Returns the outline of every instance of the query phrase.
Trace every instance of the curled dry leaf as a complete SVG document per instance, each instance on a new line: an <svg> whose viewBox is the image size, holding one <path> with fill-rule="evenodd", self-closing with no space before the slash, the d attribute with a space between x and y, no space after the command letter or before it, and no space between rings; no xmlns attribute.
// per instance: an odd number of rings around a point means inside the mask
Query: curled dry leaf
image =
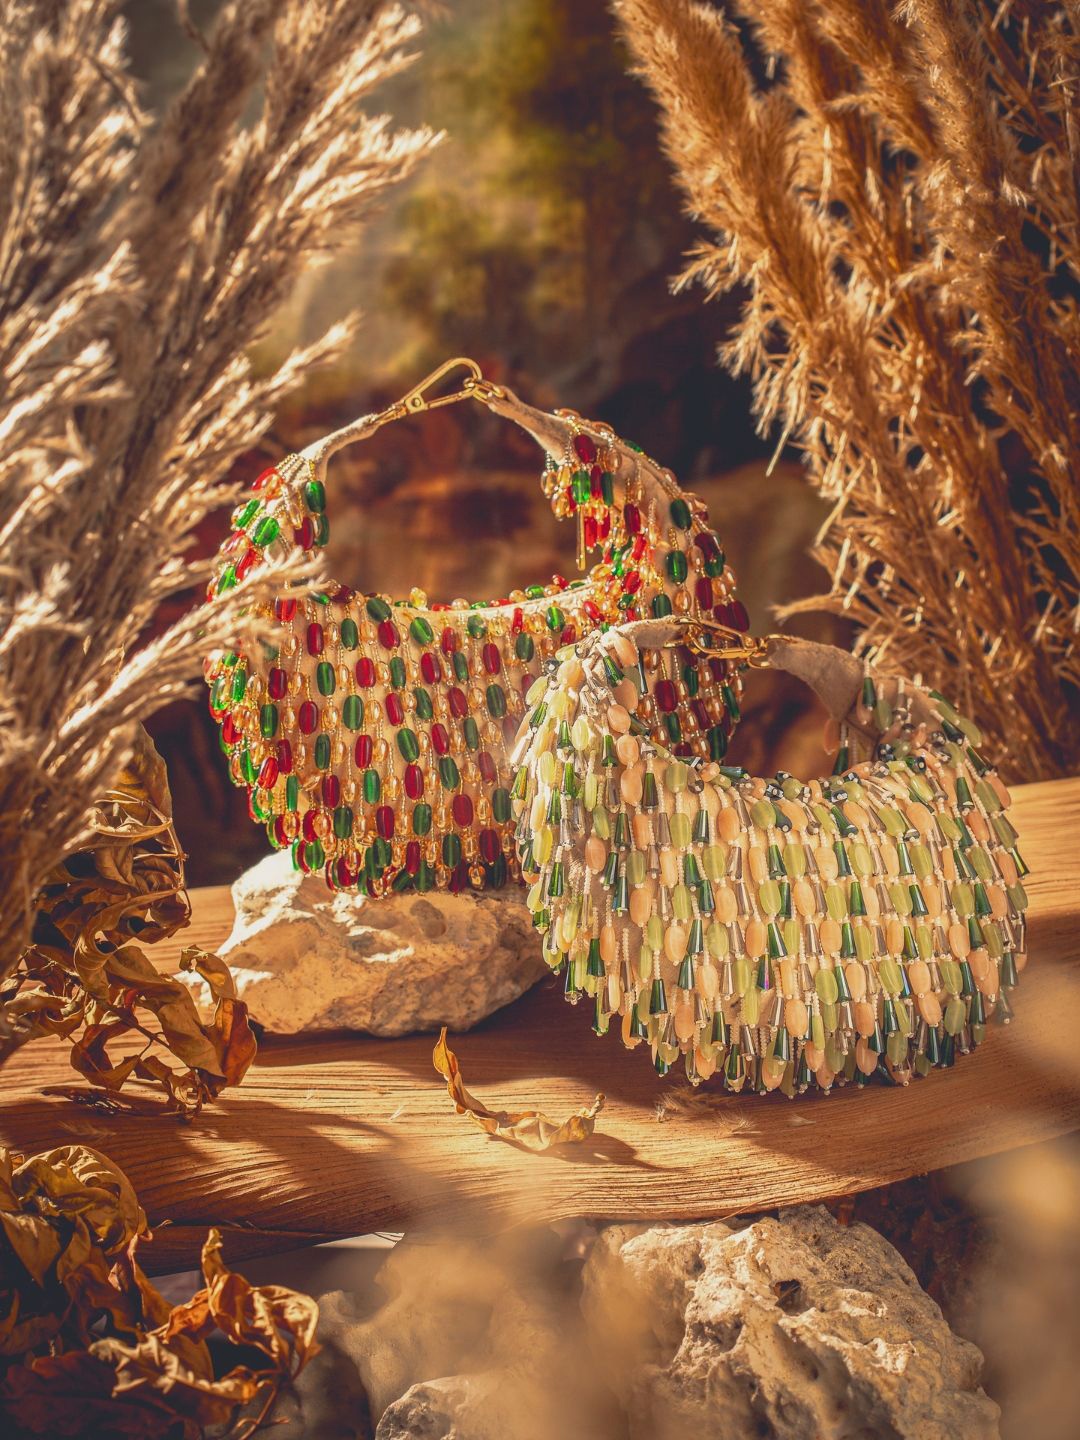
<svg viewBox="0 0 1080 1440"><path fill-rule="evenodd" d="M444 1026L433 1052L433 1065L446 1082L447 1090L459 1113L468 1113L487 1134L517 1143L530 1150L543 1151L557 1144L580 1142L592 1135L597 1117L605 1102L604 1094L597 1094L592 1104L576 1112L559 1124L537 1110L511 1111L493 1111L471 1095L465 1086L458 1059L448 1046Z"/></svg>
<svg viewBox="0 0 1080 1440"><path fill-rule="evenodd" d="M92 843L57 867L42 890L34 941L0 992L0 1011L21 1042L47 1034L71 1040L71 1065L90 1085L55 1087L54 1092L103 1108L192 1115L229 1085L237 1084L254 1058L256 1043L226 964L218 957L193 948L182 953L181 968L196 970L206 978L218 1003L211 1024L203 1024L188 987L159 971L135 941L158 941L188 923L190 909L184 887L183 855L172 823L172 805L165 767L148 736L140 728L131 761L96 807ZM121 1093L130 1081L150 1087L159 1098Z"/></svg>
<svg viewBox="0 0 1080 1440"><path fill-rule="evenodd" d="M171 1308L137 1265L134 1250L148 1232L146 1218L126 1177L108 1158L85 1146L68 1146L14 1164L11 1155L0 1151L0 1407L20 1434L54 1436L104 1435L152 1439L166 1434L200 1440L212 1426L216 1434L244 1437L264 1418L282 1386L296 1376L316 1350L317 1304L311 1299L280 1286L253 1286L223 1264L219 1232L210 1230L202 1255L204 1286L189 1301ZM230 1344L266 1356L263 1366L239 1363L218 1375L207 1342L216 1333Z"/></svg>

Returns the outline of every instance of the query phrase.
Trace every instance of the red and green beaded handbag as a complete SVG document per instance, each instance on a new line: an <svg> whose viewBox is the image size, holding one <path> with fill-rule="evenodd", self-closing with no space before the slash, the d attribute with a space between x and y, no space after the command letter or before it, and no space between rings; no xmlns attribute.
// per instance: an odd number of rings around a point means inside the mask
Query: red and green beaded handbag
<svg viewBox="0 0 1080 1440"><path fill-rule="evenodd" d="M263 646L209 657L205 676L233 782L248 789L251 818L264 824L273 847L290 846L298 868L323 871L330 887L363 891L495 888L521 876L514 850L507 753L524 711L524 695L556 649L613 622L674 614L711 619L741 631L749 624L703 502L681 490L671 473L602 426L568 413L544 414L484 378L473 361L454 359L389 409L360 419L259 475L251 498L237 509L210 585L211 599L237 585L252 568L294 546L308 553L328 543L325 471L330 455L392 420L471 396L525 428L546 451L543 486L556 512L577 522L579 565L598 550L601 556L582 579L517 589L505 598L468 604L414 604L333 584L322 592L290 591L265 608ZM657 737L679 754L721 757L738 716L739 682L735 666L683 649L644 656L645 710ZM468 372L461 389L429 399L427 391L460 366Z"/></svg>

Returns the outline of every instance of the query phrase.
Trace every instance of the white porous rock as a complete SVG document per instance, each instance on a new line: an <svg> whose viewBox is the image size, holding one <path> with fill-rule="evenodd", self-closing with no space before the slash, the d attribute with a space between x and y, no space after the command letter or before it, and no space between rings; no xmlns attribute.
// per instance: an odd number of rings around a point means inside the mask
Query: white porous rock
<svg viewBox="0 0 1080 1440"><path fill-rule="evenodd" d="M448 1026L455 1031L468 1028L524 993L548 971L522 892L516 886L485 894L452 894L442 891L371 899L354 894L330 892L321 875L305 875L294 868L287 850L272 854L244 873L232 887L236 916L233 931L218 953L229 962L240 997L256 1021L275 1034L345 1027L385 1037ZM210 990L198 976L186 976L203 1010L211 1007Z"/></svg>
<svg viewBox="0 0 1080 1440"><path fill-rule="evenodd" d="M782 1440L957 1440L997 1440L999 1410L979 1386L983 1358L977 1347L955 1335L895 1248L863 1223L844 1228L822 1207L798 1207L746 1224L614 1226L603 1229L586 1262L582 1303L590 1333L609 1379L625 1400L629 1440L685 1440L685 1436L767 1436Z"/></svg>

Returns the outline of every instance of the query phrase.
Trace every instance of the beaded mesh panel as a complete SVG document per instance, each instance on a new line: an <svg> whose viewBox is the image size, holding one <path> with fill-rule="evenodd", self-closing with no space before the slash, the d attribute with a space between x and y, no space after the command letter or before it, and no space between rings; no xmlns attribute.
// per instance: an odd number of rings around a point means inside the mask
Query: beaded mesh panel
<svg viewBox="0 0 1080 1440"><path fill-rule="evenodd" d="M524 712L524 694L554 650L614 621L675 614L712 618L741 631L749 626L722 549L700 501L682 491L670 473L601 426L562 416L565 452L549 456L542 482L556 512L576 520L582 551L600 554L584 579L529 586L497 600L436 605L415 591L407 602L335 585L320 593L288 593L265 611L265 644L255 652L216 654L206 664L211 714L217 719L231 778L248 791L250 812L276 848L289 846L299 869L323 872L330 887L364 891L493 888L520 877L513 844L507 752ZM265 557L294 546L310 554L329 540L324 448L315 446L258 476L251 499L237 509L210 588L213 596L232 588ZM650 658L650 685L637 706L641 721L680 754L722 756L738 714L739 680L727 663L682 650Z"/></svg>
<svg viewBox="0 0 1080 1440"><path fill-rule="evenodd" d="M868 671L859 698L842 726L837 774L805 783L785 773L770 782L715 762L688 763L662 744L637 717L637 698L648 679L629 626L566 648L528 693L530 713L514 758L520 763L513 786L521 864L548 963L563 975L568 999L589 998L598 1034L616 1023L628 1048L644 1043L661 1075L681 1057L692 1082L717 1075L728 1088L797 1091L880 1076L899 1082L948 1064L983 1041L988 1023L1011 1018L1008 995L1025 963L1025 869L1007 813L1009 793L977 750L979 731L940 696Z"/></svg>

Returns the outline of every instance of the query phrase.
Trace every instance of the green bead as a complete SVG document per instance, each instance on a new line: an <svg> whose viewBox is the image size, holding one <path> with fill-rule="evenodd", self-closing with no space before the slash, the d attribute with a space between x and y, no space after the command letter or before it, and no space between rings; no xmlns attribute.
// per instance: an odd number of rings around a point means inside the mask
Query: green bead
<svg viewBox="0 0 1080 1440"><path fill-rule="evenodd" d="M475 639L485 638L488 627L486 622L483 617L477 614L470 614L466 622L466 629L469 636Z"/></svg>
<svg viewBox="0 0 1080 1440"><path fill-rule="evenodd" d="M353 810L348 806L343 805L336 808L333 813L333 828L335 836L340 839L348 839L352 833L354 818Z"/></svg>
<svg viewBox="0 0 1080 1440"><path fill-rule="evenodd" d="M367 599L365 608L370 618L378 624L390 618L391 613L391 607L382 597L372 596Z"/></svg>
<svg viewBox="0 0 1080 1440"><path fill-rule="evenodd" d="M479 748L479 730L475 719L471 715L465 717L462 723L462 733L468 750L474 751Z"/></svg>
<svg viewBox="0 0 1080 1440"><path fill-rule="evenodd" d="M409 626L409 634L416 643L423 645L428 645L432 643L434 637L432 627L424 617L418 615L413 618Z"/></svg>
<svg viewBox="0 0 1080 1440"><path fill-rule="evenodd" d="M393 655L388 663L390 686L395 689L403 689L406 683L407 675L405 663L401 655Z"/></svg>
<svg viewBox="0 0 1080 1440"><path fill-rule="evenodd" d="M444 835L442 843L442 855L443 863L452 869L460 863L462 853L462 844L460 836L452 832Z"/></svg>
<svg viewBox="0 0 1080 1440"><path fill-rule="evenodd" d="M316 667L316 684L320 694L324 696L330 696L334 694L336 687L336 677L333 665L326 661L321 661Z"/></svg>
<svg viewBox="0 0 1080 1440"><path fill-rule="evenodd" d="M361 697L355 694L349 694L344 700L342 706L342 721L346 728L353 731L361 730L364 720L364 703Z"/></svg>
<svg viewBox="0 0 1080 1440"><path fill-rule="evenodd" d="M322 770L329 769L331 757L331 744L329 735L322 733L316 737L313 752L314 762L317 769Z"/></svg>
<svg viewBox="0 0 1080 1440"><path fill-rule="evenodd" d="M359 637L356 622L350 617L344 617L340 624L339 631L340 643L344 649L351 650L357 648Z"/></svg>
<svg viewBox="0 0 1080 1440"><path fill-rule="evenodd" d="M458 650L452 653L451 661L455 676L459 682L464 683L468 681L469 677L468 661L464 651Z"/></svg>
<svg viewBox="0 0 1080 1440"><path fill-rule="evenodd" d="M669 513L672 524L680 529L688 529L692 521L691 510L686 500L681 497L676 497L671 501Z"/></svg>
<svg viewBox="0 0 1080 1440"><path fill-rule="evenodd" d="M325 511L326 503L325 487L321 481L314 479L305 484L303 490L304 498L308 508L314 513L321 514Z"/></svg>
<svg viewBox="0 0 1080 1440"><path fill-rule="evenodd" d="M758 887L759 903L764 914L768 916L774 916L779 913L781 903L780 888L775 880L767 880Z"/></svg>
<svg viewBox="0 0 1080 1440"><path fill-rule="evenodd" d="M226 566L219 579L217 586L217 593L221 594L230 589L235 587L237 583L237 578L234 565L230 564Z"/></svg>
<svg viewBox="0 0 1080 1440"><path fill-rule="evenodd" d="M817 972L815 978L815 987L818 995L823 1004L835 1004L838 997L837 981L834 970L822 967Z"/></svg>
<svg viewBox="0 0 1080 1440"><path fill-rule="evenodd" d="M264 738L270 739L276 734L279 722L279 716L278 707L270 702L260 706L260 731Z"/></svg>
<svg viewBox="0 0 1080 1440"><path fill-rule="evenodd" d="M547 609L545 617L548 628L553 632L561 632L565 625L565 616L563 610L558 606L553 604Z"/></svg>
<svg viewBox="0 0 1080 1440"><path fill-rule="evenodd" d="M399 750L404 760L408 763L414 763L419 757L420 750L418 739L415 732L406 726L402 726L398 729L396 737Z"/></svg>
<svg viewBox="0 0 1080 1440"><path fill-rule="evenodd" d="M505 692L499 684L493 682L487 686L485 692L487 708L492 717L498 719L504 717L507 712L507 706Z"/></svg>
<svg viewBox="0 0 1080 1440"><path fill-rule="evenodd" d="M493 818L503 824L511 818L511 803L509 791L503 787L498 787L492 792L491 799Z"/></svg>
<svg viewBox="0 0 1080 1440"><path fill-rule="evenodd" d="M650 607L653 618L664 618L672 614L672 602L665 592L660 592L653 597Z"/></svg>
<svg viewBox="0 0 1080 1440"><path fill-rule="evenodd" d="M321 843L316 840L307 845L305 851L305 858L308 866L311 871L319 870L325 862L325 850Z"/></svg>
<svg viewBox="0 0 1080 1440"><path fill-rule="evenodd" d="M674 583L682 583L687 578L688 570L688 563L686 555L681 550L671 550L668 554L666 564L667 575Z"/></svg>
<svg viewBox="0 0 1080 1440"><path fill-rule="evenodd" d="M520 632L515 639L515 654L518 659L527 663L533 659L535 651L535 646L532 636L524 632Z"/></svg>
<svg viewBox="0 0 1080 1440"><path fill-rule="evenodd" d="M432 824L432 807L424 802L418 802L414 807L412 817L412 828L414 833L421 836L425 836L430 832Z"/></svg>
<svg viewBox="0 0 1080 1440"><path fill-rule="evenodd" d="M419 720L429 721L434 718L434 711L431 697L426 688L421 686L413 688L413 693L416 704L416 715Z"/></svg>
<svg viewBox="0 0 1080 1440"><path fill-rule="evenodd" d="M672 793L677 794L685 790L688 782L689 774L688 766L680 761L672 761L666 768L664 776L664 782L666 786Z"/></svg>
<svg viewBox="0 0 1080 1440"><path fill-rule="evenodd" d="M286 809L290 812L296 812L298 808L299 796L299 780L295 774L289 774L286 779L285 795Z"/></svg>
<svg viewBox="0 0 1080 1440"><path fill-rule="evenodd" d="M774 826L776 819L776 813L771 802L763 798L759 798L753 802L750 808L750 815L753 822L758 828L765 829Z"/></svg>
<svg viewBox="0 0 1080 1440"><path fill-rule="evenodd" d="M245 668L239 667L234 671L231 688L231 701L236 704L242 701L246 692L248 676Z"/></svg>
<svg viewBox="0 0 1080 1440"><path fill-rule="evenodd" d="M669 822L672 847L681 850L688 848L691 842L691 823L689 818L684 812L676 811L671 814Z"/></svg>
<svg viewBox="0 0 1080 1440"><path fill-rule="evenodd" d="M280 533L280 526L277 520L272 516L265 516L255 528L252 537L255 544L261 547L269 545L277 539Z"/></svg>
<svg viewBox="0 0 1080 1440"><path fill-rule="evenodd" d="M441 783L447 789L456 789L460 784L460 773L456 762L452 756L441 756L438 762L438 771Z"/></svg>
<svg viewBox="0 0 1080 1440"><path fill-rule="evenodd" d="M373 768L369 768L364 772L363 781L363 794L365 802L372 805L377 804L381 796L382 783L379 771Z"/></svg>

